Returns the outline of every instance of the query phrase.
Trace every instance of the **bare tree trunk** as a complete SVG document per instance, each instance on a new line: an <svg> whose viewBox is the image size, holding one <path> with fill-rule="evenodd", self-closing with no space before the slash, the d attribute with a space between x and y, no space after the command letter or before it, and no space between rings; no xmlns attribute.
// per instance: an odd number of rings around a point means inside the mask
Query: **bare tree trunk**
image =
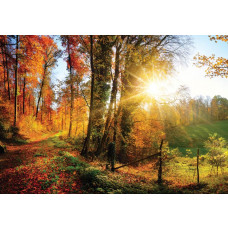
<svg viewBox="0 0 228 228"><path fill-rule="evenodd" d="M160 150L159 158L159 162L158 175L158 184L161 184L162 182L162 153L163 139L162 139L159 150Z"/></svg>
<svg viewBox="0 0 228 228"><path fill-rule="evenodd" d="M120 50L120 46L118 45L116 49L115 66L115 74L113 82L112 90L111 95L109 107L107 115L107 119L106 120L104 133L102 138L98 146L96 154L98 157L103 150L106 142L109 131L109 127L111 120L111 118L113 110L113 106L115 105L116 101L116 97L118 84L119 70L119 62Z"/></svg>
<svg viewBox="0 0 228 228"><path fill-rule="evenodd" d="M78 126L78 119L79 113L79 109L77 106L76 111L76 123L75 136L77 136ZM76 103L78 99L79 89L79 83L77 79L76 95Z"/></svg>
<svg viewBox="0 0 228 228"><path fill-rule="evenodd" d="M63 132L63 110L62 112L62 126L61 124L62 128L61 128Z"/></svg>
<svg viewBox="0 0 228 228"><path fill-rule="evenodd" d="M36 119L38 117L39 105L42 94L43 86L44 86L44 82L46 75L46 68L44 68L44 73L42 81L40 90L37 104L36 111Z"/></svg>
<svg viewBox="0 0 228 228"><path fill-rule="evenodd" d="M67 112L66 101L65 104L65 129L66 131L66 126L67 116Z"/></svg>
<svg viewBox="0 0 228 228"><path fill-rule="evenodd" d="M90 106L89 119L88 123L87 136L85 139L85 142L83 148L81 152L81 156L82 155L86 157L89 149L90 143L90 139L92 128L93 109L94 89L94 83L95 77L94 73L93 58L93 37L91 34L90 39L90 56L91 74L91 91Z"/></svg>
<svg viewBox="0 0 228 228"><path fill-rule="evenodd" d="M11 98L10 93L10 87L9 74L8 62L7 53L6 54L6 66L7 80L8 92L8 96L9 100L11 99L10 96Z"/></svg>
<svg viewBox="0 0 228 228"><path fill-rule="evenodd" d="M28 110L30 116L30 112L31 102L31 95L29 93L29 102L28 100L29 104L29 109Z"/></svg>
<svg viewBox="0 0 228 228"><path fill-rule="evenodd" d="M199 184L199 147L197 150L197 184Z"/></svg>
<svg viewBox="0 0 228 228"><path fill-rule="evenodd" d="M68 55L70 70L70 86L71 94L71 98L70 105L71 103L70 110L70 120L69 129L68 136L71 137L72 127L73 112L74 104L73 83L72 67L71 60L70 50L69 37L67 43Z"/></svg>
<svg viewBox="0 0 228 228"><path fill-rule="evenodd" d="M6 66L5 56L3 55L6 55L4 51L3 44L1 47L2 56L3 64L4 79L4 92L6 92L6 84L5 86L6 78L6 68L5 64Z"/></svg>
<svg viewBox="0 0 228 228"><path fill-rule="evenodd" d="M23 114L25 114L25 91L26 81L26 77L24 77L24 81L23 92Z"/></svg>
<svg viewBox="0 0 228 228"><path fill-rule="evenodd" d="M14 110L14 126L18 125L17 124L17 99L18 83L18 48L19 38L17 34L16 39L16 56L15 71L15 95Z"/></svg>
<svg viewBox="0 0 228 228"><path fill-rule="evenodd" d="M85 136L84 125L84 117L83 119L83 141Z"/></svg>
<svg viewBox="0 0 228 228"><path fill-rule="evenodd" d="M117 131L117 125L118 121L117 123L117 117L118 117L116 108L117 108L116 104L116 100L115 98L114 109L114 128L113 137L113 141L116 145Z"/></svg>
<svg viewBox="0 0 228 228"><path fill-rule="evenodd" d="M42 125L43 115L43 102L44 104L43 100L43 96L42 95L41 102L41 123Z"/></svg>

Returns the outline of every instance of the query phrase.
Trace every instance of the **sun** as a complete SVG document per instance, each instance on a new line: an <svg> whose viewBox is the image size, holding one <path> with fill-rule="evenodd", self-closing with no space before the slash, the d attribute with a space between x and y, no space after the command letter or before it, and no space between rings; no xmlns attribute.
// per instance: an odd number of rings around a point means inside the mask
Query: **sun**
<svg viewBox="0 0 228 228"><path fill-rule="evenodd" d="M162 97L165 93L164 89L164 85L161 82L157 81L152 81L148 82L145 88L145 92L148 96L156 98Z"/></svg>
<svg viewBox="0 0 228 228"><path fill-rule="evenodd" d="M144 92L144 94L148 96L149 97L154 98L160 100L166 100L171 98L174 96L175 96L176 91L176 87L174 86L173 85L170 81L166 80L167 81L161 80L155 80L151 81L147 81L147 83L145 83Z"/></svg>
<svg viewBox="0 0 228 228"><path fill-rule="evenodd" d="M150 82L146 88L146 93L151 96L155 96L159 95L160 92L159 89L158 83L152 82Z"/></svg>

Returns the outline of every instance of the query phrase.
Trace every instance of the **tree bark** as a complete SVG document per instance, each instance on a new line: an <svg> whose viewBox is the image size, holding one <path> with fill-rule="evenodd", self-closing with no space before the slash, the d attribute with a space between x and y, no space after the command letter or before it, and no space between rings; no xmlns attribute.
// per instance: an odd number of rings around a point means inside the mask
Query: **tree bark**
<svg viewBox="0 0 228 228"><path fill-rule="evenodd" d="M30 111L31 103L31 95L29 93L29 97L28 106L29 106L28 111L29 116L30 115Z"/></svg>
<svg viewBox="0 0 228 228"><path fill-rule="evenodd" d="M115 64L115 72L112 89L110 101L109 107L106 120L104 132L103 136L99 144L97 149L96 154L98 156L100 155L104 148L105 142L106 144L107 137L109 133L109 127L111 120L111 118L113 110L113 106L115 105L116 101L116 97L118 84L119 70L119 65L120 49L120 45L117 45L116 51Z"/></svg>
<svg viewBox="0 0 228 228"><path fill-rule="evenodd" d="M197 184L199 184L199 147L197 150Z"/></svg>
<svg viewBox="0 0 228 228"><path fill-rule="evenodd" d="M25 114L25 91L26 81L26 77L24 77L24 81L23 92L23 114Z"/></svg>
<svg viewBox="0 0 228 228"><path fill-rule="evenodd" d="M43 117L43 102L44 104L43 99L43 95L41 98L41 123L42 125Z"/></svg>
<svg viewBox="0 0 228 228"><path fill-rule="evenodd" d="M38 117L39 105L42 94L43 87L44 85L44 81L46 77L46 67L44 67L44 73L42 81L39 95L36 109L36 119Z"/></svg>
<svg viewBox="0 0 228 228"><path fill-rule="evenodd" d="M4 51L3 45L1 45L2 60L3 64L4 79L4 92L6 92L6 84L5 86L6 78L6 64L5 66L6 63L4 54L5 55L6 55Z"/></svg>
<svg viewBox="0 0 228 228"><path fill-rule="evenodd" d="M63 132L63 109L62 111L62 121L61 128Z"/></svg>
<svg viewBox="0 0 228 228"><path fill-rule="evenodd" d="M113 143L114 141L116 145L117 131L117 127L118 121L117 120L118 116L116 108L117 108L116 104L116 100L115 98L114 105L114 126L113 139Z"/></svg>
<svg viewBox="0 0 228 228"><path fill-rule="evenodd" d="M158 150L160 150L159 154L160 153L159 157L159 161L158 176L158 184L161 184L162 182L162 153L163 139L162 140L160 145L160 149Z"/></svg>
<svg viewBox="0 0 228 228"><path fill-rule="evenodd" d="M72 127L73 112L74 104L73 83L72 67L71 60L70 50L69 37L67 43L68 55L70 70L70 85L71 95L71 99L70 104L71 102L70 111L70 118L69 129L68 136L71 137Z"/></svg>
<svg viewBox="0 0 228 228"><path fill-rule="evenodd" d="M66 125L67 119L67 108L66 99L65 101L65 121L64 125L65 127L65 131L67 129Z"/></svg>
<svg viewBox="0 0 228 228"><path fill-rule="evenodd" d="M10 101L11 98L10 91L10 87L9 74L8 61L7 54L7 52L5 57L6 59L6 67L7 79L8 93L8 97Z"/></svg>
<svg viewBox="0 0 228 228"><path fill-rule="evenodd" d="M16 39L16 55L15 70L15 94L14 109L14 126L18 125L17 124L17 98L18 82L18 49L19 37L17 34Z"/></svg>
<svg viewBox="0 0 228 228"><path fill-rule="evenodd" d="M95 78L93 62L93 35L90 35L90 56L91 74L91 90L90 107L89 118L87 132L87 137L85 139L84 145L82 151L81 150L81 155L87 157L87 155L89 148L90 144L90 140L92 128L93 109L94 89L94 84Z"/></svg>

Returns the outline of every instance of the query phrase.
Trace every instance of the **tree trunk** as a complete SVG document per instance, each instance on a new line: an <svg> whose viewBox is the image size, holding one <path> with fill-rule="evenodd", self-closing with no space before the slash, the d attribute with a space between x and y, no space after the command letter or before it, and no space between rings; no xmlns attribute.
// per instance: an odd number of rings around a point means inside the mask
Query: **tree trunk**
<svg viewBox="0 0 228 228"><path fill-rule="evenodd" d="M83 148L81 152L81 156L82 155L86 157L89 149L90 143L90 139L92 128L93 109L94 89L94 80L95 76L94 74L93 57L93 37L91 34L90 39L90 56L91 74L91 91L90 108L89 117L87 133L87 137L85 138L85 142Z"/></svg>
<svg viewBox="0 0 228 228"><path fill-rule="evenodd" d="M99 143L96 154L98 156L100 155L104 148L105 142L106 144L107 137L109 133L109 127L111 120L111 118L113 110L113 106L115 105L116 101L116 97L118 84L119 70L119 62L120 50L120 46L118 45L116 50L115 65L115 74L113 82L112 90L111 95L109 107L107 115L107 117L105 125L104 133L100 143Z"/></svg>
<svg viewBox="0 0 228 228"><path fill-rule="evenodd" d="M62 127L61 128L63 132L63 110L62 112L62 126L61 124Z"/></svg>
<svg viewBox="0 0 228 228"><path fill-rule="evenodd" d="M71 102L70 111L70 118L69 129L68 136L71 137L72 128L72 124L73 110L74 106L73 108L74 101L73 88L73 80L72 69L71 60L69 39L68 37L67 47L68 51L68 55L70 70L70 85L71 95L71 99L70 104Z"/></svg>
<svg viewBox="0 0 228 228"><path fill-rule="evenodd" d="M39 95L36 109L36 119L38 117L39 105L42 94L43 86L44 86L44 82L46 75L46 69L44 66L44 73L42 81Z"/></svg>
<svg viewBox="0 0 228 228"><path fill-rule="evenodd" d="M18 48L19 38L17 34L16 39L16 56L15 71L15 95L14 110L14 126L18 125L17 124L17 98L18 82Z"/></svg>
<svg viewBox="0 0 228 228"><path fill-rule="evenodd" d="M67 116L67 109L66 100L65 102L65 124L64 122L65 126L65 131L67 128L66 129Z"/></svg>
<svg viewBox="0 0 228 228"><path fill-rule="evenodd" d="M162 153L163 139L162 140L160 146L160 150L159 161L158 176L158 184L161 184L162 182Z"/></svg>
<svg viewBox="0 0 228 228"><path fill-rule="evenodd" d="M79 109L77 106L76 113L76 125L75 134L75 138L77 136L78 124ZM77 79L76 95L76 103L78 99L79 89L79 83Z"/></svg>
<svg viewBox="0 0 228 228"><path fill-rule="evenodd" d="M3 65L4 79L4 92L6 92L6 84L5 86L6 78L6 68L5 63L6 65L5 56L3 55L6 55L4 51L3 45L1 46L2 58Z"/></svg>
<svg viewBox="0 0 228 228"><path fill-rule="evenodd" d="M197 184L199 184L199 147L197 150Z"/></svg>
<svg viewBox="0 0 228 228"><path fill-rule="evenodd" d="M41 102L41 123L42 125L43 117L43 97L42 95Z"/></svg>
<svg viewBox="0 0 228 228"><path fill-rule="evenodd" d="M117 127L118 121L117 120L118 116L116 108L117 108L116 105L116 100L115 98L114 107L114 128L113 137L113 141L116 145L117 131Z"/></svg>
<svg viewBox="0 0 228 228"><path fill-rule="evenodd" d="M11 98L10 93L10 87L9 76L9 72L8 63L7 52L6 55L6 66L7 80L8 92L8 96L9 100L11 99L10 96Z"/></svg>
<svg viewBox="0 0 228 228"><path fill-rule="evenodd" d="M23 114L25 114L25 91L26 81L26 77L24 77L24 81L23 92Z"/></svg>
<svg viewBox="0 0 228 228"><path fill-rule="evenodd" d="M28 109L28 113L30 116L30 112L31 102L31 95L29 93L29 99L28 103L29 107Z"/></svg>

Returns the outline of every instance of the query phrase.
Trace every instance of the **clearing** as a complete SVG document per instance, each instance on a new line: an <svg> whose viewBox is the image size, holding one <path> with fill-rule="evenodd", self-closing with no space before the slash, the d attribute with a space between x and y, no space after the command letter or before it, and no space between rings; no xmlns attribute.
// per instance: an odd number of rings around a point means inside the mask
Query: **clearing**
<svg viewBox="0 0 228 228"><path fill-rule="evenodd" d="M193 125L182 127L181 132L178 132L172 135L170 141L169 145L174 148L178 147L179 149L182 153L184 156L186 153L186 149L191 149L195 157L196 155L197 148L200 148L200 154L205 154L208 152L207 151L204 147L204 143L208 138L210 134L216 133L221 137L225 138L228 142L228 120L223 120L221 121L210 122L206 123Z"/></svg>

